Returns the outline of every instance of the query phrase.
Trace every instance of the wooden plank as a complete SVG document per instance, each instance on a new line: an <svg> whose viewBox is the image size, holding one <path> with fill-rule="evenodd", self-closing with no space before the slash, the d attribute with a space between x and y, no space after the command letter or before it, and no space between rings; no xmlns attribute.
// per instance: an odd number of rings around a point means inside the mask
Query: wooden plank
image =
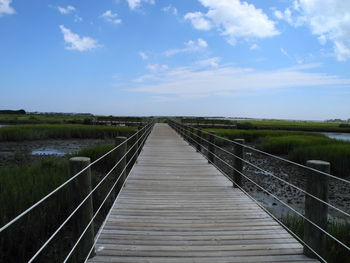
<svg viewBox="0 0 350 263"><path fill-rule="evenodd" d="M302 246L288 233L259 207L238 189L232 188L232 184L224 176L183 140L169 127L165 124L157 124L154 128L128 178L126 183L113 207L105 226L101 231L96 247L96 256L88 262L111 262L136 263L140 262L169 263L201 262L205 263L262 262L319 262L302 255Z"/></svg>

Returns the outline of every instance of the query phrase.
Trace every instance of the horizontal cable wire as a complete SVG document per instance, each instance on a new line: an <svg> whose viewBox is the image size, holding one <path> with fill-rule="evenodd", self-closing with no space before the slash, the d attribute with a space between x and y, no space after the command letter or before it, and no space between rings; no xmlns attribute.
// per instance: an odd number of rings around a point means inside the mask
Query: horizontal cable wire
<svg viewBox="0 0 350 263"><path fill-rule="evenodd" d="M250 146L239 143L234 141L227 138L222 137L215 134L214 136L225 141L233 143L239 145L243 147L257 152L282 161L292 164L305 169L310 170L337 180L341 181L345 183L350 184L350 181L321 171L315 169L289 160L283 158L257 149ZM192 127L187 125L183 125L184 127L191 128L198 130L198 128ZM210 134L211 133L203 130L201 131L206 134Z"/></svg>
<svg viewBox="0 0 350 263"><path fill-rule="evenodd" d="M130 148L120 159L112 168L106 175L92 190L83 200L77 207L66 219L56 230L50 237L41 247L32 257L28 262L29 263L33 262L33 261L41 252L51 241L64 226L73 216L85 202L92 194L92 193L96 191L96 190L120 163L127 155L133 148L138 143L139 139L130 147Z"/></svg>
<svg viewBox="0 0 350 263"><path fill-rule="evenodd" d="M307 218L299 212L271 193L267 190L262 187L245 175L229 164L214 153L202 145L201 146L214 156L219 160L225 164L230 168L237 172L241 175L245 177L245 178L270 195L284 205L301 217L317 228L325 234L341 245L345 248L350 251L350 247L349 247L341 241L327 232L312 221ZM236 184L231 178L230 181L231 181Z"/></svg>
<svg viewBox="0 0 350 263"><path fill-rule="evenodd" d="M203 156L216 168L230 181L233 183L244 193L261 208L267 213L276 221L282 226L291 234L297 239L304 245L307 247L314 253L325 263L327 263L328 262L324 259L315 251L299 237L284 224L278 219L269 211L264 207L255 199L241 187L235 182L234 182L230 176L229 176L220 168L213 162L212 162L201 152L199 153ZM208 151L208 148L207 148L200 144L204 149ZM190 146L194 147L193 145Z"/></svg>
<svg viewBox="0 0 350 263"><path fill-rule="evenodd" d="M203 141L207 142L207 143L212 145L218 149L230 155L259 170L265 173L266 175L271 176L280 181L298 190L306 195L307 195L324 204L339 212L348 217L350 217L350 214L331 204L307 192L301 188L275 175L271 172L265 170L261 168L256 165L251 163L243 158L239 157L233 153L228 151L209 141L199 136L192 132L189 132L199 138ZM194 141L194 143L198 143L199 144L198 142Z"/></svg>
<svg viewBox="0 0 350 263"><path fill-rule="evenodd" d="M321 259L324 263L327 263L327 261L322 257L304 241L296 234L291 230L283 223L277 218L269 211L264 207L254 198L240 186L235 182L220 168L214 163L212 162L208 159L208 161L224 175L227 179L233 183L245 194L261 208L268 214L276 221L285 229L291 234L299 241L308 248ZM204 154L200 152L200 154L206 158L207 160L207 158ZM201 145L204 149L208 150L207 148Z"/></svg>
<svg viewBox="0 0 350 263"><path fill-rule="evenodd" d="M116 185L119 181L121 177L121 176L126 170L129 165L135 156L138 152L141 147L143 142L148 138L146 136L142 141L141 145L139 145L134 154L133 154L128 162L118 176L117 180L116 181L113 185L103 201L86 227L72 248L69 253L64 260L63 263L66 263L67 261L70 257L88 229L101 209ZM125 182L124 180L123 184L120 189L124 186ZM91 250L88 255L89 258L89 256L91 252ZM139 138L141 139L144 135L141 135L143 136ZM119 197L119 193L120 193L119 191L118 195ZM109 210L112 210L112 206L111 209Z"/></svg>
<svg viewBox="0 0 350 263"><path fill-rule="evenodd" d="M77 173L48 194L44 197L35 203L17 216L0 228L0 233L6 229L25 215L42 203L69 183L85 171L90 167L95 164L120 147L139 133L148 126L144 126L144 127L130 137L128 138L120 144L115 147L108 152L103 155L99 158L94 161Z"/></svg>

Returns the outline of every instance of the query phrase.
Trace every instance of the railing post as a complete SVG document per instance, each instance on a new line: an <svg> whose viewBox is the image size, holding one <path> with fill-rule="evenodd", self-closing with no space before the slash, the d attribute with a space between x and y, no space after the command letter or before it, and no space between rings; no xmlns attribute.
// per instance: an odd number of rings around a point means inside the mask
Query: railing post
<svg viewBox="0 0 350 263"><path fill-rule="evenodd" d="M124 142L126 142L118 148L116 152L116 162L119 162L119 160L121 160L118 166L117 166L115 170L116 172L116 180L120 174L120 178L116 186L116 189L112 192L112 196L113 200L113 202L120 191L123 184L126 178L126 169L124 170L124 169L126 165L126 157L125 155L127 151L127 142L126 144L127 137L116 137L115 140L115 146L117 146ZM122 174L123 169L124 171Z"/></svg>
<svg viewBox="0 0 350 263"><path fill-rule="evenodd" d="M213 132L210 132L209 135L208 155L207 153L208 161L208 163L214 163L214 159L215 147L214 148L215 142L215 135L217 135Z"/></svg>
<svg viewBox="0 0 350 263"><path fill-rule="evenodd" d="M189 127L189 129L190 135L189 133L190 137L190 142L189 143L194 145L192 146L195 146L195 142L194 138L195 138L194 132L194 128L193 127Z"/></svg>
<svg viewBox="0 0 350 263"><path fill-rule="evenodd" d="M137 130L132 144L136 144L132 147L134 148L131 151L132 156L133 154L133 158L132 165L134 165L136 163L138 155L137 154L138 143L139 135L138 130Z"/></svg>
<svg viewBox="0 0 350 263"><path fill-rule="evenodd" d="M241 173L243 173L243 166L244 150L242 145L238 145L240 144L244 144L246 140L242 139L234 139L235 142L240 143L234 145L234 155L238 157L234 157L233 168L234 166L235 170L233 170L233 178L232 178L235 183L233 185L234 188L242 187L242 177Z"/></svg>
<svg viewBox="0 0 350 263"><path fill-rule="evenodd" d="M137 148L136 148L138 152L136 156L137 157L141 152L142 148L141 143L142 145L142 139L140 139L138 143L137 144ZM143 133L141 131L138 136L138 140L140 138L142 138ZM141 126L138 126L138 133L141 129L142 131L143 126L139 125Z"/></svg>
<svg viewBox="0 0 350 263"><path fill-rule="evenodd" d="M185 140L189 143L189 129L188 131L189 128L185 126L184 127Z"/></svg>
<svg viewBox="0 0 350 263"><path fill-rule="evenodd" d="M197 131L197 136L198 134L197 139L197 152L201 152L202 136L202 128L198 128Z"/></svg>
<svg viewBox="0 0 350 263"><path fill-rule="evenodd" d="M84 203L80 208L72 219L73 225L72 224L73 230L74 242L76 241L84 230L91 220L93 216L93 209L92 194ZM72 187L73 199L73 203L75 209L92 190L91 181L91 171L90 167L87 169L76 178L73 181ZM81 262L86 257L94 243L94 227L92 223L75 249L74 256L76 262ZM73 176L80 171L90 164L90 158L86 157L74 157L69 159L70 168L70 172L71 176ZM90 257L94 256L94 253L90 253Z"/></svg>
<svg viewBox="0 0 350 263"><path fill-rule="evenodd" d="M305 197L305 217L316 224L322 229L327 230L328 215L328 206L325 204L307 195ZM307 176L306 191L311 194L328 203L328 176L321 174L314 171L310 171ZM310 223L304 219L304 239L305 243L309 245L313 250L323 257L326 249L326 237L324 233ZM310 160L306 162L306 167L307 166L325 173L330 173L330 163L328 162L317 160ZM313 258L317 258L315 254L308 248L304 245L304 254L309 257Z"/></svg>

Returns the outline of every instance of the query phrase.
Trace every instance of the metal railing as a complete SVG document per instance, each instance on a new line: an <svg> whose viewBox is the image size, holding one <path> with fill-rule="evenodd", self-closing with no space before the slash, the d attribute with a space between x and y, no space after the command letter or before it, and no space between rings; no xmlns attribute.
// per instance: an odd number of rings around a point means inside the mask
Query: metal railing
<svg viewBox="0 0 350 263"><path fill-rule="evenodd" d="M327 231L328 207L340 213L348 219L350 218L350 214L336 206L328 203L328 178L331 178L347 185L350 184L348 180L329 174L329 164L317 161L311 161L313 167L305 166L277 156L267 153L244 144L242 139L232 140L218 136L214 133L173 121L168 119L169 125L176 131L191 145L200 153L226 177L233 183L233 186L238 188L267 213L284 228L304 245L304 252L307 256L317 258L323 262L327 262L324 257L326 237L332 240L349 252L350 248L349 246ZM277 176L272 172L270 172L250 162L244 158L243 149L247 149L264 155L303 169L308 172L308 180L306 190ZM243 165L252 167L277 181L286 185L305 195L306 202L304 214L295 209L290 205L274 194L257 183L244 173ZM299 236L278 218L274 215L255 198L245 190L242 182L242 178L273 198L304 221L304 239ZM225 142L234 147L234 152L225 149L216 144L215 139ZM233 158L233 165L219 155L219 151ZM324 170L318 170L319 168ZM315 190L315 184L317 189Z"/></svg>
<svg viewBox="0 0 350 263"><path fill-rule="evenodd" d="M34 262L42 252L52 241L68 222L76 215L78 211L82 209L95 192L100 188L101 184L114 173L117 167L119 168L116 179L110 188L99 206L89 220L87 225L82 227L85 229L80 233L75 233L79 236L74 244L69 251L63 262L67 262L75 252L80 242L82 242L84 236L100 212L103 206L110 197L113 192L116 192L116 199L118 196L119 192L124 185L127 177L126 172L130 169L140 153L144 144L150 133L155 123L151 122L141 128L131 136L125 139L111 150L83 168L78 172L73 175L66 181L11 220L0 228L0 234L6 230L10 230L11 226L26 215L30 215L30 213L42 204L49 200L54 194L62 190L66 186L70 184L75 180L82 176L84 176L86 172L90 171L91 167L105 158L114 152L116 152L124 147L124 150L112 168L103 177L97 184L83 199L59 226L41 246L30 258L27 262ZM92 255L94 248L100 233L100 231L94 239L89 241L92 245L88 250L83 252L84 258L79 259L78 262L86 262L90 255ZM126 145L130 147L126 152ZM103 228L105 223L101 224Z"/></svg>

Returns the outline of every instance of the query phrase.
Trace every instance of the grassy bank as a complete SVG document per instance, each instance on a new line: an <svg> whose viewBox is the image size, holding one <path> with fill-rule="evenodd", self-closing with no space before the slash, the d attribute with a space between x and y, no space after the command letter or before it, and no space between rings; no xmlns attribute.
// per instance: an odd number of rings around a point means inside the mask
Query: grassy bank
<svg viewBox="0 0 350 263"><path fill-rule="evenodd" d="M247 121L245 120L237 121L237 128L246 129L265 129L280 130L303 131L326 132L339 132L350 133L350 125L341 123L329 122L323 122L301 121L274 120L251 120Z"/></svg>
<svg viewBox="0 0 350 263"><path fill-rule="evenodd" d="M2 226L34 203L39 200L65 181L70 177L69 170L69 157L76 156L88 156L93 161L112 149L115 145L96 145L82 150L74 154L68 155L63 158L53 158L45 159L24 167L12 167L0 168L0 203L1 209L0 226ZM26 262L29 258L65 219L75 209L72 205L72 182L65 187L16 223L0 235L0 246L2 249L0 255L0 262ZM49 247L45 249L37 262L61 262L73 243L71 229L72 225L69 221L67 225L63 230L52 242ZM93 187L98 183L108 170L112 168L116 161L116 155L113 153L106 158L95 164L92 168L92 181ZM93 194L94 210L96 210L115 180L113 176L101 185L97 192ZM111 204L111 200L109 203L101 212L106 214ZM102 220L95 222L96 232Z"/></svg>
<svg viewBox="0 0 350 263"><path fill-rule="evenodd" d="M240 138L244 138L249 143L253 143L260 149L269 153L280 155L287 155L289 159L304 165L307 160L314 159L329 161L331 164L331 173L340 177L346 177L350 175L350 142L341 141L329 138L322 134L308 132L265 130L244 130L212 129L208 130L213 131L219 136L231 139Z"/></svg>
<svg viewBox="0 0 350 263"><path fill-rule="evenodd" d="M64 124L62 123L71 124L89 124L93 121L93 116L81 115L74 115L56 114L58 115L52 114L0 114L0 123L13 124L37 124L41 123L52 124Z"/></svg>
<svg viewBox="0 0 350 263"><path fill-rule="evenodd" d="M324 251L324 257L328 263L337 263L341 262L345 263L350 262L350 257L349 259L350 254L348 250L344 248L332 239L328 237L326 239L326 248ZM350 224L342 222L336 221L329 221L327 228L327 230L330 234L338 239L348 246L350 245ZM282 222L290 229L302 239L304 234L304 221L300 217L294 216L288 216L282 218Z"/></svg>
<svg viewBox="0 0 350 263"><path fill-rule="evenodd" d="M135 130L136 132L136 127L129 127L97 126L87 125L65 124L35 124L33 125L24 125L8 126L0 128L0 141L21 141L28 140L51 139L69 139L74 138L78 139L93 138L99 139L112 138L119 135L122 136L127 136L131 135Z"/></svg>
<svg viewBox="0 0 350 263"><path fill-rule="evenodd" d="M232 140L237 138L241 138L245 139L249 143L253 142L255 143L262 140L263 139L268 136L273 137L287 136L292 135L319 137L325 138L325 136L321 134L307 132L299 131L295 131L273 130L254 130L246 129L248 130L240 129L205 129L206 131L215 132L218 136L227 138Z"/></svg>

